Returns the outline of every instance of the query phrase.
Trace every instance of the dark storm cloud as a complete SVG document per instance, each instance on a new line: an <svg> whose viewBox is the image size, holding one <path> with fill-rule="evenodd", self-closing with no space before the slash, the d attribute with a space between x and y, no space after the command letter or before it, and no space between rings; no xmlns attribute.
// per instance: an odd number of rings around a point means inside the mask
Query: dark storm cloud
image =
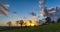
<svg viewBox="0 0 60 32"><path fill-rule="evenodd" d="M36 13L33 12L29 13L33 16L36 16Z"/></svg>

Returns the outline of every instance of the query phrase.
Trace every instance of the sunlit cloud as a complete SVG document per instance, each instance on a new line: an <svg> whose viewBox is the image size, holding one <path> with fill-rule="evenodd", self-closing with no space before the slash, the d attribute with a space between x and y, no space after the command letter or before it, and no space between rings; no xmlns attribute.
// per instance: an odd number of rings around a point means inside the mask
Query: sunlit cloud
<svg viewBox="0 0 60 32"><path fill-rule="evenodd" d="M51 19L57 20L57 18L60 18L60 8L59 7L53 8L45 8L45 4L44 6L46 0L40 0L39 3L40 4L39 7L40 7L42 11L40 15L46 18L47 17L51 17Z"/></svg>
<svg viewBox="0 0 60 32"><path fill-rule="evenodd" d="M1 15L6 15L4 16L8 15L8 10L7 12L9 5L7 4L5 5L0 5L0 12L2 12Z"/></svg>
<svg viewBox="0 0 60 32"><path fill-rule="evenodd" d="M43 10L42 13L39 15L44 16L44 15L45 14Z"/></svg>
<svg viewBox="0 0 60 32"><path fill-rule="evenodd" d="M51 19L56 20L59 18L60 18L60 8L58 6L57 8L54 8L43 10L42 9L42 13L40 15L44 17L44 15L46 19L47 16L51 17Z"/></svg>
<svg viewBox="0 0 60 32"><path fill-rule="evenodd" d="M8 13L6 9L7 8L5 8L2 6L0 6L0 13L1 11L4 15L8 15Z"/></svg>
<svg viewBox="0 0 60 32"><path fill-rule="evenodd" d="M53 8L48 11L50 13L55 13L56 11L57 10Z"/></svg>

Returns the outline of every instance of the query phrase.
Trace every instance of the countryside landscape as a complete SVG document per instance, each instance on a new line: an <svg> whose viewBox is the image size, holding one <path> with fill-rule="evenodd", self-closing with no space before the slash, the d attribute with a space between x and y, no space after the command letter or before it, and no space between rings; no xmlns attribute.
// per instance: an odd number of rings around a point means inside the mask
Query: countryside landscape
<svg viewBox="0 0 60 32"><path fill-rule="evenodd" d="M60 0L0 0L0 32L60 32Z"/></svg>

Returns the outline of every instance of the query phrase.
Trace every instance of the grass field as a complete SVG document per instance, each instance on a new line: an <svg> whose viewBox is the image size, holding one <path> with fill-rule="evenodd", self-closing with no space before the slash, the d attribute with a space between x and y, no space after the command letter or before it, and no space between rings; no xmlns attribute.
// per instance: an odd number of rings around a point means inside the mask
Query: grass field
<svg viewBox="0 0 60 32"><path fill-rule="evenodd" d="M22 28L9 30L1 31L0 32L60 32L60 23L53 23L55 24L50 24L39 26L34 27Z"/></svg>

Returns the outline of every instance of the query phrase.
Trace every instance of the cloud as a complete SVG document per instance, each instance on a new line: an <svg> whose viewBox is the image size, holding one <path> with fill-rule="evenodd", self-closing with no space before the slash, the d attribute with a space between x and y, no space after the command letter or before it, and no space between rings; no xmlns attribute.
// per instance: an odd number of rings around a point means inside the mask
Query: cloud
<svg viewBox="0 0 60 32"><path fill-rule="evenodd" d="M50 9L49 9L48 13L55 13L56 11L56 9L52 8Z"/></svg>
<svg viewBox="0 0 60 32"><path fill-rule="evenodd" d="M13 12L14 15L17 15L17 12Z"/></svg>
<svg viewBox="0 0 60 32"><path fill-rule="evenodd" d="M45 0L40 0L39 2L41 5L45 3Z"/></svg>
<svg viewBox="0 0 60 32"><path fill-rule="evenodd" d="M2 12L2 14L6 16L7 14L8 16L8 10L7 12L9 5L5 4L7 5L0 5L0 12Z"/></svg>
<svg viewBox="0 0 60 32"><path fill-rule="evenodd" d="M29 13L33 16L36 16L36 13L33 12Z"/></svg>
<svg viewBox="0 0 60 32"><path fill-rule="evenodd" d="M1 12L0 11L0 16L4 16L5 15Z"/></svg>
<svg viewBox="0 0 60 32"><path fill-rule="evenodd" d="M39 3L39 7L42 8L43 8L46 0L40 0Z"/></svg>
<svg viewBox="0 0 60 32"><path fill-rule="evenodd" d="M42 13L39 15L44 16L44 15L45 14L43 10Z"/></svg>
<svg viewBox="0 0 60 32"><path fill-rule="evenodd" d="M48 16L52 18L53 19L54 17L54 20L58 20L56 19L60 18L60 8L58 7L54 8L50 8L49 10L49 8L45 8L44 5L46 1L47 0L40 0L39 3L40 5L38 6L42 9L42 13L40 15L44 17L47 17Z"/></svg>
<svg viewBox="0 0 60 32"><path fill-rule="evenodd" d="M7 9L11 6L8 4L4 4L6 5L2 5Z"/></svg>
<svg viewBox="0 0 60 32"><path fill-rule="evenodd" d="M58 18L60 18L60 8L58 7L56 8L54 8L43 10L42 9L43 13L42 11L41 16L42 16L45 17L43 16L47 17L47 16L51 17L52 20L57 21ZM46 10L47 10L47 11L46 12Z"/></svg>
<svg viewBox="0 0 60 32"><path fill-rule="evenodd" d="M47 7L43 8L41 14L40 15L44 17L49 16L49 14L47 8L45 8Z"/></svg>

